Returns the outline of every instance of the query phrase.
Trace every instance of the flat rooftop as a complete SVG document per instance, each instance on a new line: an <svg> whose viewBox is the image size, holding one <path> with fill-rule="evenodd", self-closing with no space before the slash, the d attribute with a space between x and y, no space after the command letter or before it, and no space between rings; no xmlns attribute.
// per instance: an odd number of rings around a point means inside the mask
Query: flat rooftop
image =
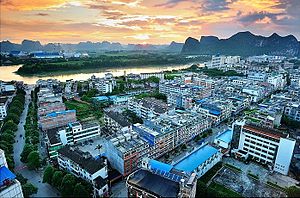
<svg viewBox="0 0 300 198"><path fill-rule="evenodd" d="M243 127L243 129L245 129L251 131L251 132L259 134L265 136L271 137L276 139L285 138L287 137L287 134L285 134L279 131L267 128L263 128L252 124L248 124Z"/></svg>
<svg viewBox="0 0 300 198"><path fill-rule="evenodd" d="M151 193L152 194L156 195L158 197L177 197L180 189L179 183L168 179L161 176L153 173L147 170L140 169L142 170L139 170L133 174L128 178L128 183L131 185L135 186Z"/></svg>
<svg viewBox="0 0 300 198"><path fill-rule="evenodd" d="M174 168L180 170L187 172L192 172L199 166L211 157L218 152L219 152L218 149L215 148L209 145L205 145L205 146L199 148L199 149L188 155L182 159L174 165Z"/></svg>
<svg viewBox="0 0 300 198"><path fill-rule="evenodd" d="M218 135L216 138L217 139L227 143L230 143L232 139L233 133L234 132L230 129L227 129L227 130Z"/></svg>

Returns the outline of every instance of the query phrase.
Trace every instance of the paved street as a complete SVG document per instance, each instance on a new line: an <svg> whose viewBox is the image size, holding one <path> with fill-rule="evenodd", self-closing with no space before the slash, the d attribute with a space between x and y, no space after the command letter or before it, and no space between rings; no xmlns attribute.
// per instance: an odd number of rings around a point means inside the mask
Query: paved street
<svg viewBox="0 0 300 198"><path fill-rule="evenodd" d="M25 144L25 134L24 125L26 120L26 116L28 111L28 106L31 100L31 96L30 95L31 89L27 91L27 92L25 100L25 107L23 112L20 118L20 122L18 126L18 130L16 134L14 148L15 173L21 173L24 177L28 179L28 181L38 188L38 192L33 196L38 197L56 197L59 195L58 191L48 184L44 183L42 183L42 174L43 176L42 170L40 171L28 170L28 169L25 164L20 161L20 155L22 152L23 148ZM22 135L22 137L19 136Z"/></svg>

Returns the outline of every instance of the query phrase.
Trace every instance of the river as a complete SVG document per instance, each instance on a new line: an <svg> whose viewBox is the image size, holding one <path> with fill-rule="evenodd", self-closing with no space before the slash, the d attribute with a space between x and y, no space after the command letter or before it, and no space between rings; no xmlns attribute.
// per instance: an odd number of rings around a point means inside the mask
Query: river
<svg viewBox="0 0 300 198"><path fill-rule="evenodd" d="M188 67L192 64L188 64L184 65L178 65L156 66L150 66L128 67L108 68L110 69L105 68L93 69L78 71L74 71L57 73L38 76L21 76L15 73L21 65L3 66L0 67L0 80L5 81L11 81L13 80L18 81L22 81L27 84L35 84L37 80L42 79L46 79L53 78L57 79L61 81L65 81L70 79L77 80L86 80L93 75L97 77L104 77L105 73L111 73L115 76L119 76L124 75L124 73L128 74L131 73L135 74L144 73L148 73L164 71L169 71L175 69L183 69Z"/></svg>

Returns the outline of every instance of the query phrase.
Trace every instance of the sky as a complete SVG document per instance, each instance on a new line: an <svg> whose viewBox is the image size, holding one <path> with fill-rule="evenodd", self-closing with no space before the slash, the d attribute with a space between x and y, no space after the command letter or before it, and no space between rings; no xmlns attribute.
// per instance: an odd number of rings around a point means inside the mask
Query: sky
<svg viewBox="0 0 300 198"><path fill-rule="evenodd" d="M300 0L179 0L60 0L0 0L1 9L0 26L1 24L0 40L9 40L13 42L20 43L23 39L38 40L44 44L50 42L73 43L77 43L81 41L90 41L95 42L102 41L119 42L125 44L129 43L154 44L167 44L173 41L180 42L184 42L187 37L193 37L199 39L204 35L214 35L220 38L227 38L240 31L250 31L255 34L259 35L268 36L275 32L282 36L293 34L300 41Z"/></svg>

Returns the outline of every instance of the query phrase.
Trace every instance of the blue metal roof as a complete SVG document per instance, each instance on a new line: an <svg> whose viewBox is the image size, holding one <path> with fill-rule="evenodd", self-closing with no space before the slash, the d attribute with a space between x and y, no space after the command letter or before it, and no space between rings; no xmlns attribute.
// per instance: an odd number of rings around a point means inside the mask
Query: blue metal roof
<svg viewBox="0 0 300 198"><path fill-rule="evenodd" d="M76 114L76 110L67 110L65 111L53 112L46 115L48 117L57 117L59 115L63 115L68 113L75 112Z"/></svg>
<svg viewBox="0 0 300 198"><path fill-rule="evenodd" d="M211 110L210 108L209 113L210 113L214 115L220 115L222 113L220 111L216 110Z"/></svg>
<svg viewBox="0 0 300 198"><path fill-rule="evenodd" d="M229 143L231 142L233 134L233 131L229 129L227 129L227 130L217 136L216 139L218 139L224 142Z"/></svg>
<svg viewBox="0 0 300 198"><path fill-rule="evenodd" d="M2 166L0 169L0 186L4 185L4 181L7 180L12 180L16 178L16 177L6 166Z"/></svg>
<svg viewBox="0 0 300 198"><path fill-rule="evenodd" d="M208 159L218 152L219 152L218 149L215 148L209 145L205 145L189 155L184 158L174 165L174 168L180 170L187 172L191 172L194 171L194 170Z"/></svg>
<svg viewBox="0 0 300 198"><path fill-rule="evenodd" d="M96 97L92 97L95 99L99 101L106 101L110 99L106 96L98 96Z"/></svg>
<svg viewBox="0 0 300 198"><path fill-rule="evenodd" d="M173 168L173 166L165 163L150 159L152 160L149 161L151 168L151 169L156 170L158 170L168 172Z"/></svg>

